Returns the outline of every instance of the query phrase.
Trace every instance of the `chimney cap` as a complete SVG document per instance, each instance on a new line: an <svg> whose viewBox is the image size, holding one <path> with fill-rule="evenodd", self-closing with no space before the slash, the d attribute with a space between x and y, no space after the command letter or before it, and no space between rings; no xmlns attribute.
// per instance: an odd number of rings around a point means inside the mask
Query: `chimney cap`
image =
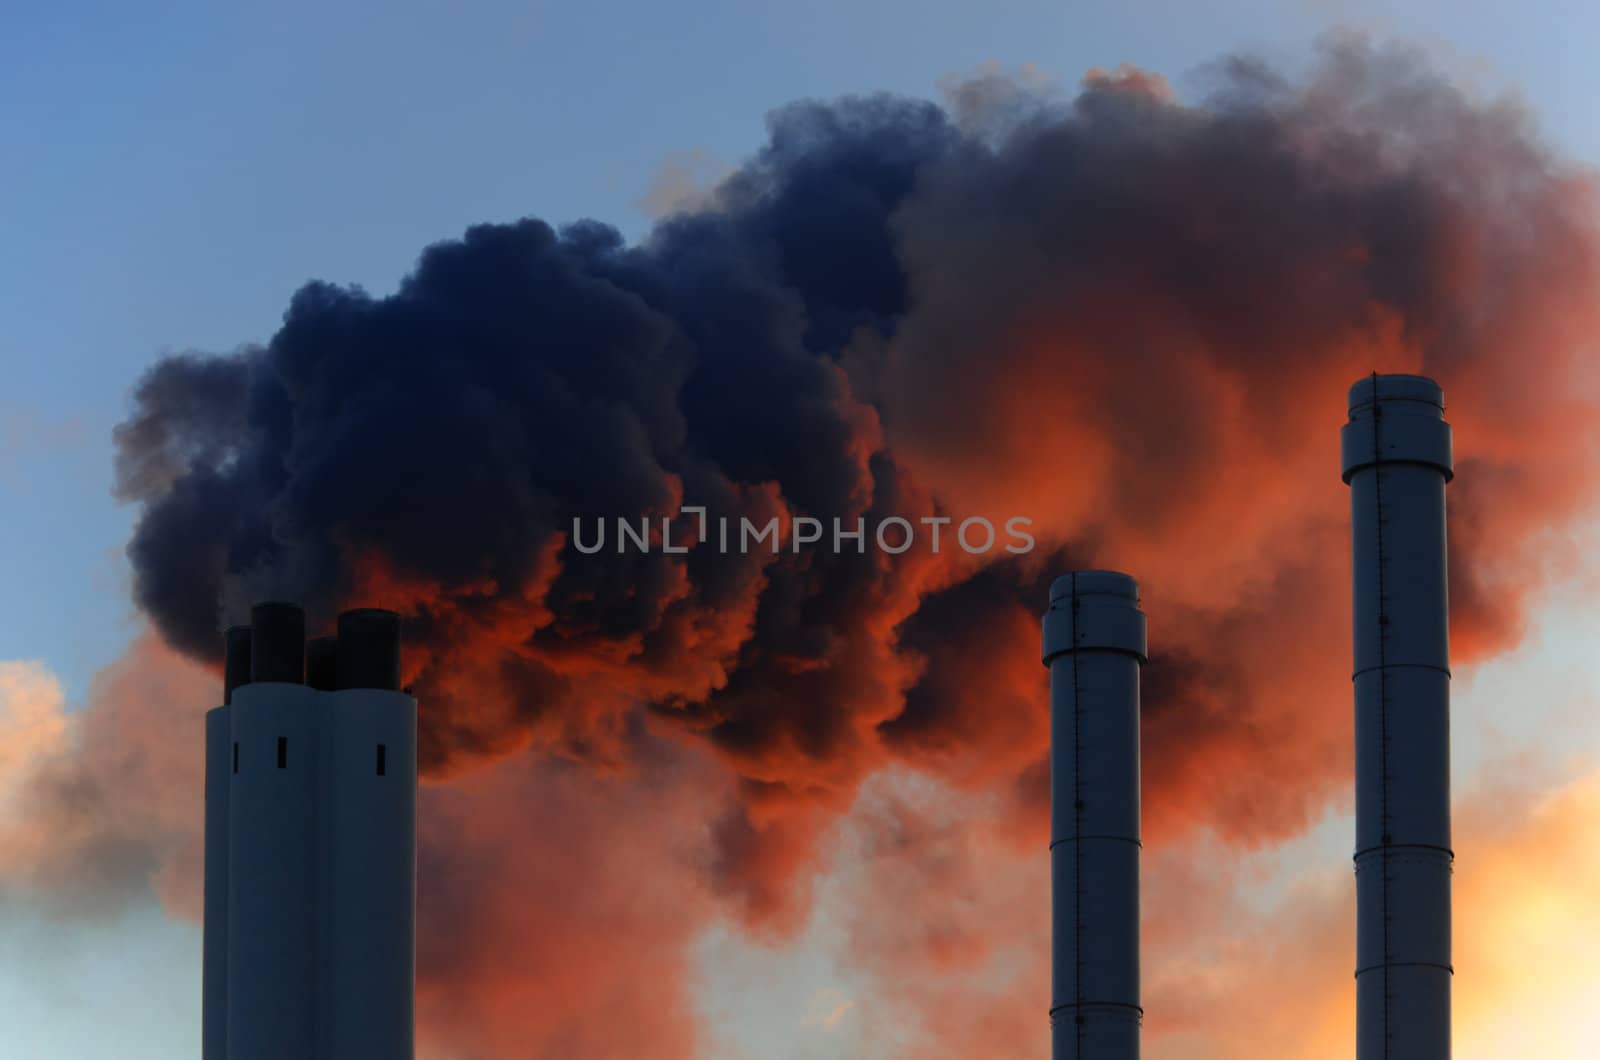
<svg viewBox="0 0 1600 1060"><path fill-rule="evenodd" d="M1127 573L1105 570L1087 570L1061 576L1052 583L1049 600L1053 604L1072 597L1099 596L1113 596L1139 602L1139 593L1137 581Z"/></svg>
<svg viewBox="0 0 1600 1060"><path fill-rule="evenodd" d="M1430 377L1412 374L1379 374L1362 378L1351 385L1348 396L1348 409L1351 414L1372 407L1375 393L1377 400L1382 402L1399 401L1409 401L1430 405L1443 410L1442 387Z"/></svg>

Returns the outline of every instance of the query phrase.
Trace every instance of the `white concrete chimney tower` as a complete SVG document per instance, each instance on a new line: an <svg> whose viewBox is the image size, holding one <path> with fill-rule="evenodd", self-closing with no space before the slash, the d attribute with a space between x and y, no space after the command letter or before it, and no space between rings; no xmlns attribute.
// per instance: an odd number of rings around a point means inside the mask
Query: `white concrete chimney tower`
<svg viewBox="0 0 1600 1060"><path fill-rule="evenodd" d="M207 716L203 1060L411 1060L414 1055L414 932L416 817L416 702L400 690L398 617L389 611L357 610L339 616L338 637L312 641L308 661L303 612L289 604L262 604L253 609L251 626L228 630L224 704Z"/></svg>

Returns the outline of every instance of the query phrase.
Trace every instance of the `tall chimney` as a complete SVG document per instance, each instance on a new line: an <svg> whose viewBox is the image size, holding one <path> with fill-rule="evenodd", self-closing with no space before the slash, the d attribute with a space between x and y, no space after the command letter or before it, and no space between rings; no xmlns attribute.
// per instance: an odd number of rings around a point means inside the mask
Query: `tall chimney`
<svg viewBox="0 0 1600 1060"><path fill-rule="evenodd" d="M1053 1060L1137 1060L1140 1054L1139 925L1140 785L1139 754L1139 669L1147 659L1146 626L1135 580L1122 573L1086 570L1056 579L1043 622L1043 662L1050 669L1051 703L1053 996L1051 1011Z"/></svg>
<svg viewBox="0 0 1600 1060"><path fill-rule="evenodd" d="M202 1037L202 1060L410 1060L414 1055L414 927L416 839L416 701L400 689L399 617L390 612L362 610L339 616L338 635L305 641L305 614L292 604L261 604L252 609L252 624L227 631L223 705L208 712L206 728L205 916Z"/></svg>
<svg viewBox="0 0 1600 1060"><path fill-rule="evenodd" d="M1349 421L1341 433L1343 479L1351 488L1354 586L1354 684L1356 749L1357 1007L1357 1060L1448 1060L1451 1054L1451 843L1449 789L1449 684L1445 485L1453 477L1451 427L1443 419L1442 391L1433 380L1417 376L1375 374L1350 388Z"/></svg>

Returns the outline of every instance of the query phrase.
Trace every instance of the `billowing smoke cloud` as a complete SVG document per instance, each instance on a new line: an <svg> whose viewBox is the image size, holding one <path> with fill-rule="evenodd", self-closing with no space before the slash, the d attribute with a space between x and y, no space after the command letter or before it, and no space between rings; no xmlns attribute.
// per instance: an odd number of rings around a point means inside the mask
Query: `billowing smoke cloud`
<svg viewBox="0 0 1600 1060"><path fill-rule="evenodd" d="M425 769L438 780L523 750L622 779L639 775L641 747L663 739L708 755L735 779L717 787L699 879L752 926L782 932L802 916L821 834L872 773L897 762L1001 799L1019 841L1043 831L1046 727L1036 625L1049 577L1072 565L1118 566L1141 578L1156 656L1146 672L1146 834L1159 839L1207 823L1227 842L1262 843L1294 832L1341 790L1349 771L1347 547L1336 438L1347 384L1369 371L1425 371L1443 382L1459 447L1452 506L1452 621L1462 662L1515 641L1529 596L1565 565L1559 532L1595 501L1594 396L1579 370L1600 331L1600 261L1591 180L1549 155L1515 104L1470 100L1411 53L1341 40L1301 82L1242 59L1220 64L1195 103L1136 70L1094 75L1074 97L992 77L954 88L949 107L885 96L791 105L772 116L769 142L698 210L665 219L637 246L599 223L486 225L428 249L398 291L384 298L319 283L300 290L267 346L162 360L137 387L135 412L119 430L119 493L141 511L131 548L137 599L170 645L200 660L216 656L218 627L258 597L300 598L321 622L348 602L396 607L408 619L408 678L422 699ZM572 521L672 518L676 542L695 534L685 503L736 521L1030 516L1039 547L1027 554L880 550L579 552Z"/></svg>
<svg viewBox="0 0 1600 1060"><path fill-rule="evenodd" d="M194 754L203 711L212 697L214 681L207 672L145 632L120 659L97 673L83 709L69 714L58 682L37 663L0 662L0 744L5 750L0 786L0 903L78 917L108 917L124 909L130 898L156 893L172 911L199 917L201 906L201 805L203 761Z"/></svg>
<svg viewBox="0 0 1600 1060"><path fill-rule="evenodd" d="M425 787L420 807L418 1014L421 1056L434 1058L579 1057L613 1060L642 1056L701 1057L706 1033L694 1005L695 972L691 944L715 913L716 897L707 869L713 855L704 820L726 796L727 776L712 763L648 741L640 745L642 763L631 777L598 777L578 765L514 757L445 785Z"/></svg>

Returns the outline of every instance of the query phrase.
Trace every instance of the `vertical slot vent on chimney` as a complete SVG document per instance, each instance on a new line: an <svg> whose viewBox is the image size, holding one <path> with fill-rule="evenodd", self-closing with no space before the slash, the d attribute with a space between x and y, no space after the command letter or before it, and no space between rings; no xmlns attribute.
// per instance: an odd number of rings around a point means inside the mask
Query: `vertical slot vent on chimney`
<svg viewBox="0 0 1600 1060"><path fill-rule="evenodd" d="M287 737L279 737L277 744L277 765L279 769L287 769Z"/></svg>
<svg viewBox="0 0 1600 1060"><path fill-rule="evenodd" d="M386 775L386 744L379 743L376 748L376 775L382 776Z"/></svg>

